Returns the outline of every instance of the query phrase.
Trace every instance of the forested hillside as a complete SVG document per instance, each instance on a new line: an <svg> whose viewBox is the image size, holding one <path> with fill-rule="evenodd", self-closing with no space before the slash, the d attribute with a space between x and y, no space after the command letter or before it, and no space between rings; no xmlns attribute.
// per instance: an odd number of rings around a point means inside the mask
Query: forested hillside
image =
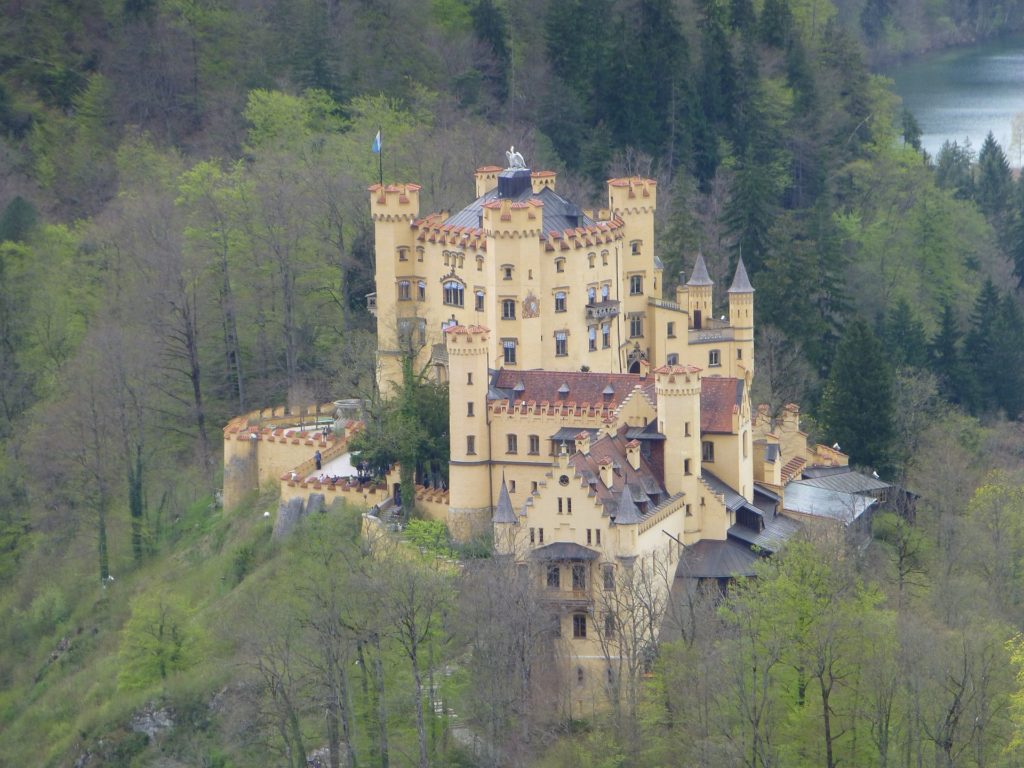
<svg viewBox="0 0 1024 768"><path fill-rule="evenodd" d="M16 765L296 765L319 746L350 745L349 764L393 764L470 764L462 722L484 737L492 761L510 765L1017 765L1023 696L1015 677L1021 650L1024 542L1020 415L1024 409L1024 190L996 142L923 156L914 121L870 66L897 56L1024 29L1024 0L590 0L246 0L15 0L0 6L0 763ZM373 289L372 230L365 191L379 172L370 142L382 131L385 180L422 183L423 210L453 209L472 198L472 169L500 161L513 143L533 168L557 169L561 193L597 206L605 178L644 174L659 181L658 250L668 275L689 271L699 250L720 285L742 254L757 292L757 399L773 408L800 401L813 433L921 494L915 522L883 518L868 552L842 558L801 544L720 607L694 603L631 711L551 723L522 659L536 651L538 617L520 612L498 563L468 569L360 546L343 520L302 532L296 544L271 543L267 498L228 516L216 507L223 422L262 405L373 396L373 326L363 298ZM131 716L169 710L175 725L146 740L130 727ZM423 603L403 601L411 582L431 584ZM520 663L495 672L489 658L519 653ZM324 625L345 593L345 626ZM421 530L426 552L457 555Z"/></svg>

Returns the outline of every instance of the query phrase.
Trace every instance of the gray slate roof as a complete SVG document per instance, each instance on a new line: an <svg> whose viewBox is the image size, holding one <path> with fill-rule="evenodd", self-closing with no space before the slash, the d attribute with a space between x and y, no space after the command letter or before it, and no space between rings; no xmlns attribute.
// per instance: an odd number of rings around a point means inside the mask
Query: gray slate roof
<svg viewBox="0 0 1024 768"><path fill-rule="evenodd" d="M714 285L710 277L702 253L699 252L696 259L693 272L687 284L688 285L699 286Z"/></svg>
<svg viewBox="0 0 1024 768"><path fill-rule="evenodd" d="M876 478L871 477L843 468L809 468L804 471L804 477L800 482L804 484L828 490L848 493L871 494L891 488L890 484ZM822 469L827 470L838 469L842 471L821 471Z"/></svg>
<svg viewBox="0 0 1024 768"><path fill-rule="evenodd" d="M820 487L804 481L792 481L785 486L783 509L796 513L817 517L827 518L848 524L860 517L863 513L877 502L874 498L857 493L843 492Z"/></svg>
<svg viewBox="0 0 1024 768"><path fill-rule="evenodd" d="M633 494L629 483L625 483L619 497L617 509L613 519L616 525L622 525L637 524L641 522L641 516L637 507L633 499Z"/></svg>
<svg viewBox="0 0 1024 768"><path fill-rule="evenodd" d="M534 197L543 203L542 216L544 234L561 233L566 229L596 225L596 221L585 215L576 204L560 196L549 188L544 188L537 193L533 192L532 185L528 185L521 193L508 199L518 202L524 202ZM499 199L498 189L494 188L445 220L444 225L478 228L481 226L483 205L488 202Z"/></svg>
<svg viewBox="0 0 1024 768"><path fill-rule="evenodd" d="M738 261L736 270L732 284L726 293L753 293L754 291L749 279L741 256Z"/></svg>
<svg viewBox="0 0 1024 768"><path fill-rule="evenodd" d="M677 566L676 578L727 578L737 576L755 576L754 564L760 559L760 555L752 551L747 545L731 540L718 541L704 539L685 549Z"/></svg>
<svg viewBox="0 0 1024 768"><path fill-rule="evenodd" d="M518 520L513 509L505 480L503 477L500 489L498 502L495 508L494 514L492 519L494 523L518 524Z"/></svg>
<svg viewBox="0 0 1024 768"><path fill-rule="evenodd" d="M743 542L750 546L756 546L770 553L777 553L802 527L799 521L779 515L773 518L765 516L764 521L765 525L763 530L757 531L742 525L735 525L729 528L727 533L730 538Z"/></svg>

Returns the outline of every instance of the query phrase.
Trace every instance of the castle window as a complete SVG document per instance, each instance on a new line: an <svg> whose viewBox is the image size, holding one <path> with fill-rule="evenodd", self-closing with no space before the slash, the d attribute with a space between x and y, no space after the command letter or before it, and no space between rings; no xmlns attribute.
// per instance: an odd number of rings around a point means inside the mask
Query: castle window
<svg viewBox="0 0 1024 768"><path fill-rule="evenodd" d="M566 498L566 514L571 515L572 513L572 499L570 498Z"/></svg>
<svg viewBox="0 0 1024 768"><path fill-rule="evenodd" d="M501 303L502 309L502 320L514 320L516 317L516 301L513 299L503 299Z"/></svg>
<svg viewBox="0 0 1024 768"><path fill-rule="evenodd" d="M607 591L613 591L615 587L614 567L610 565L604 565L602 569L603 588Z"/></svg>
<svg viewBox="0 0 1024 768"><path fill-rule="evenodd" d="M547 566L546 584L548 588L555 589L560 589L560 566L556 565Z"/></svg>
<svg viewBox="0 0 1024 768"><path fill-rule="evenodd" d="M484 311L485 305L485 293L481 290L477 290L475 293L475 311L479 312Z"/></svg>
<svg viewBox="0 0 1024 768"><path fill-rule="evenodd" d="M592 286L587 288L587 292L588 304L596 304L596 288Z"/></svg>
<svg viewBox="0 0 1024 768"><path fill-rule="evenodd" d="M566 296L565 292L556 292L555 297L555 312L566 312Z"/></svg>
<svg viewBox="0 0 1024 768"><path fill-rule="evenodd" d="M578 613L573 615L573 637L576 639L585 639L587 636L587 618L585 614ZM582 668L578 668L578 681L582 682L583 676L583 672Z"/></svg>
<svg viewBox="0 0 1024 768"><path fill-rule="evenodd" d="M556 356L567 356L567 333L564 331L555 331L555 352Z"/></svg>
<svg viewBox="0 0 1024 768"><path fill-rule="evenodd" d="M503 273L503 280L512 280L513 268L512 266L507 265L502 267Z"/></svg>
<svg viewBox="0 0 1024 768"><path fill-rule="evenodd" d="M692 474L691 467L691 460L688 458L684 460L684 475L688 476Z"/></svg>
<svg viewBox="0 0 1024 768"><path fill-rule="evenodd" d="M400 247L398 250L398 256L400 262L408 261L408 248L404 247Z"/></svg>
<svg viewBox="0 0 1024 768"><path fill-rule="evenodd" d="M503 355L504 364L511 365L516 364L516 351L517 343L515 339L506 339L502 341Z"/></svg>
<svg viewBox="0 0 1024 768"><path fill-rule="evenodd" d="M688 517L692 517L692 513L691 506L690 504L685 504L684 511L685 509L685 517L690 518Z"/></svg>
<svg viewBox="0 0 1024 768"><path fill-rule="evenodd" d="M544 544L544 529L542 528L538 528L538 540L540 544Z"/></svg>
<svg viewBox="0 0 1024 768"><path fill-rule="evenodd" d="M588 264L589 268L594 268L595 264L595 255L594 253L590 253L589 255L588 253Z"/></svg>
<svg viewBox="0 0 1024 768"><path fill-rule="evenodd" d="M587 545L593 544L592 543L592 529L586 529L586 541Z"/></svg>
<svg viewBox="0 0 1024 768"><path fill-rule="evenodd" d="M667 322L667 338L675 338L675 322Z"/></svg>
<svg viewBox="0 0 1024 768"><path fill-rule="evenodd" d="M508 487L509 491L512 495L516 493L516 481L511 479L508 483Z"/></svg>
<svg viewBox="0 0 1024 768"><path fill-rule="evenodd" d="M610 323L605 323L601 325L602 343L602 348L606 349L610 347Z"/></svg>
<svg viewBox="0 0 1024 768"><path fill-rule="evenodd" d="M610 296L610 284L606 283L601 286L601 291L602 301L608 301Z"/></svg>
<svg viewBox="0 0 1024 768"><path fill-rule="evenodd" d="M737 360L742 360L743 358L742 354L743 352L742 348L739 348L735 351L737 351Z"/></svg>
<svg viewBox="0 0 1024 768"><path fill-rule="evenodd" d="M721 363L720 356L720 350L710 350L708 357L708 363L709 367L720 367Z"/></svg>
<svg viewBox="0 0 1024 768"><path fill-rule="evenodd" d="M424 249L422 246L416 247L417 259L418 262L424 262Z"/></svg>
<svg viewBox="0 0 1024 768"><path fill-rule="evenodd" d="M466 439L466 451L467 455L475 455L475 436L469 435Z"/></svg>
<svg viewBox="0 0 1024 768"><path fill-rule="evenodd" d="M536 495L538 492L538 482L536 481L531 481L531 494Z"/></svg>
<svg viewBox="0 0 1024 768"><path fill-rule="evenodd" d="M585 590L587 586L586 573L586 565L578 563L572 565L572 587L574 591L580 591Z"/></svg>
<svg viewBox="0 0 1024 768"><path fill-rule="evenodd" d="M531 545L535 544L536 539L535 534L535 529L531 527L529 530L529 542Z"/></svg>
<svg viewBox="0 0 1024 768"><path fill-rule="evenodd" d="M565 258L560 258L555 260L556 272L561 273L565 271Z"/></svg>
<svg viewBox="0 0 1024 768"><path fill-rule="evenodd" d="M582 667L578 665L577 670L577 684L582 685L584 681L584 671ZM574 624L574 631L575 629L575 622ZM582 636L585 637L585 634Z"/></svg>
<svg viewBox="0 0 1024 768"><path fill-rule="evenodd" d="M417 293L417 297L419 301L425 301L426 283L423 281L419 281L417 286L418 290Z"/></svg>
<svg viewBox="0 0 1024 768"><path fill-rule="evenodd" d="M597 333L596 328L590 327L588 330L588 339L589 351L595 351L597 348L597 343L596 339Z"/></svg>
<svg viewBox="0 0 1024 768"><path fill-rule="evenodd" d="M411 299L411 285L408 280L398 281L398 301L407 301Z"/></svg>
<svg viewBox="0 0 1024 768"><path fill-rule="evenodd" d="M607 267L608 263L608 251L606 250L601 253L602 261L602 265Z"/></svg>
<svg viewBox="0 0 1024 768"><path fill-rule="evenodd" d="M679 359L679 355L676 353L672 353L667 356L667 364L671 366L674 365L678 365Z"/></svg>
<svg viewBox="0 0 1024 768"><path fill-rule="evenodd" d="M643 318L638 316L630 317L630 338L643 337Z"/></svg>
<svg viewBox="0 0 1024 768"><path fill-rule="evenodd" d="M453 280L444 283L443 298L443 304L451 306L464 307L464 286L460 283Z"/></svg>
<svg viewBox="0 0 1024 768"><path fill-rule="evenodd" d="M467 401L467 417L474 417L474 405L473 401Z"/></svg>
<svg viewBox="0 0 1024 768"><path fill-rule="evenodd" d="M557 497L557 514L562 515L563 513L563 507L564 501L563 497Z"/></svg>
<svg viewBox="0 0 1024 768"><path fill-rule="evenodd" d="M595 529L596 539L596 543L599 547L601 544L601 530L599 529Z"/></svg>
<svg viewBox="0 0 1024 768"><path fill-rule="evenodd" d="M631 255L640 255L641 251L641 247L642 241L638 240L633 240L630 244Z"/></svg>
<svg viewBox="0 0 1024 768"><path fill-rule="evenodd" d="M689 437L691 434L691 427L690 422L685 422L684 425L684 436Z"/></svg>
<svg viewBox="0 0 1024 768"><path fill-rule="evenodd" d="M604 634L609 637L613 635L615 631L615 621L614 614L610 613L606 613L604 619ZM609 682L612 682L612 672L609 668L608 672Z"/></svg>
<svg viewBox="0 0 1024 768"><path fill-rule="evenodd" d="M517 454L517 434L507 434L507 454Z"/></svg>
<svg viewBox="0 0 1024 768"><path fill-rule="evenodd" d="M476 258L477 271L482 273L484 264L484 257L479 255Z"/></svg>
<svg viewBox="0 0 1024 768"><path fill-rule="evenodd" d="M539 455L540 450L540 441L538 435L529 435L528 439L529 445L529 455Z"/></svg>
<svg viewBox="0 0 1024 768"><path fill-rule="evenodd" d="M467 385L471 385L473 384L472 373L473 372L468 372L467 375Z"/></svg>
<svg viewBox="0 0 1024 768"><path fill-rule="evenodd" d="M702 461L712 463L714 462L714 443L711 441L702 441Z"/></svg>
<svg viewBox="0 0 1024 768"><path fill-rule="evenodd" d="M630 283L630 295L643 295L643 275L633 275L629 277Z"/></svg>

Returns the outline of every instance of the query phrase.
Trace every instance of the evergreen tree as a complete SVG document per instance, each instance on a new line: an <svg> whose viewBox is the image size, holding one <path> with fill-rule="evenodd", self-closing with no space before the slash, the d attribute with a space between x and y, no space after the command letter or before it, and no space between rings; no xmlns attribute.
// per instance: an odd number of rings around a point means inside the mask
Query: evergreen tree
<svg viewBox="0 0 1024 768"><path fill-rule="evenodd" d="M956 142L945 141L936 156L935 167L936 182L941 188L953 190L954 196L961 200L970 199L974 196L974 187L972 167L974 156L969 140L965 140L965 145L961 146Z"/></svg>
<svg viewBox="0 0 1024 768"><path fill-rule="evenodd" d="M839 442L855 463L875 467L884 473L893 470L891 465L894 433L893 422L893 373L886 360L881 344L865 321L857 320L848 327L837 349L830 375L823 394L820 414L822 425L829 439Z"/></svg>
<svg viewBox="0 0 1024 768"><path fill-rule="evenodd" d="M992 388L994 399L998 407L1011 419L1017 419L1024 411L1024 317L1016 300L1012 295L1007 294L1000 299L992 329L998 344L999 370L994 377Z"/></svg>
<svg viewBox="0 0 1024 768"><path fill-rule="evenodd" d="M901 119L902 127L902 135L904 144L910 146L920 153L921 149L921 140L922 131L913 113L909 109L903 108Z"/></svg>
<svg viewBox="0 0 1024 768"><path fill-rule="evenodd" d="M901 298L892 308L881 324L880 337L889 355L890 364L895 368L906 367L925 368L928 362L928 343L923 324L914 316L910 304L905 298Z"/></svg>
<svg viewBox="0 0 1024 768"><path fill-rule="evenodd" d="M759 23L760 38L767 45L779 48L785 48L793 37L793 19L791 10L789 6L789 0L765 0Z"/></svg>
<svg viewBox="0 0 1024 768"><path fill-rule="evenodd" d="M18 194L7 206L0 217L0 243L5 241L24 242L35 225L37 220L37 213L35 207Z"/></svg>
<svg viewBox="0 0 1024 768"><path fill-rule="evenodd" d="M955 311L950 303L946 302L943 306L939 329L929 345L931 369L939 381L940 392L948 401L968 409L973 407L974 399L974 380L970 370L964 360L961 342L961 333Z"/></svg>
<svg viewBox="0 0 1024 768"><path fill-rule="evenodd" d="M1012 192L1012 177L1008 161L1002 149L990 131L987 135L978 156L978 180L975 198L982 211L993 220L998 229L1002 224L1004 216L1010 205Z"/></svg>
<svg viewBox="0 0 1024 768"><path fill-rule="evenodd" d="M776 192L771 169L759 164L755 160L753 148L748 146L743 163L737 172L730 197L723 214L726 233L735 240L732 247L737 257L742 257L751 276L758 274L764 267L766 258L770 248L770 231L776 215Z"/></svg>
<svg viewBox="0 0 1024 768"><path fill-rule="evenodd" d="M506 42L508 31L508 21L502 9L495 4L494 0L479 0L470 12L475 36L489 48L492 65L484 76L495 98L500 102L504 102L508 95L508 74L511 58L509 48Z"/></svg>
<svg viewBox="0 0 1024 768"><path fill-rule="evenodd" d="M1013 214L1006 239L1006 248L1014 266L1013 272L1016 277L1018 290L1024 287L1024 174L1018 179L1015 189L1013 208Z"/></svg>
<svg viewBox="0 0 1024 768"><path fill-rule="evenodd" d="M1001 343L995 333L1000 302L998 292L993 282L989 278L984 284L976 300L970 320L970 328L965 340L965 348L970 350L973 363L970 367L970 373L974 381L973 387L974 397L972 405L977 412L989 412L997 409L996 392L997 383L1002 371L999 350Z"/></svg>

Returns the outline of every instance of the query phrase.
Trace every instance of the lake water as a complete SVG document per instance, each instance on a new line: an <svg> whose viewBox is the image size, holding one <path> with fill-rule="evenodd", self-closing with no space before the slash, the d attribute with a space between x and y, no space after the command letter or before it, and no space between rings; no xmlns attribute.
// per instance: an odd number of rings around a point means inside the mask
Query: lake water
<svg viewBox="0 0 1024 768"><path fill-rule="evenodd" d="M934 157L945 140L956 141L962 145L966 137L976 153L991 129L1013 166L1020 166L1020 155L1016 149L1010 150L1012 117L1024 111L1024 36L1016 36L975 46L924 56L884 73L895 81L894 89L917 120L923 132L922 145Z"/></svg>

